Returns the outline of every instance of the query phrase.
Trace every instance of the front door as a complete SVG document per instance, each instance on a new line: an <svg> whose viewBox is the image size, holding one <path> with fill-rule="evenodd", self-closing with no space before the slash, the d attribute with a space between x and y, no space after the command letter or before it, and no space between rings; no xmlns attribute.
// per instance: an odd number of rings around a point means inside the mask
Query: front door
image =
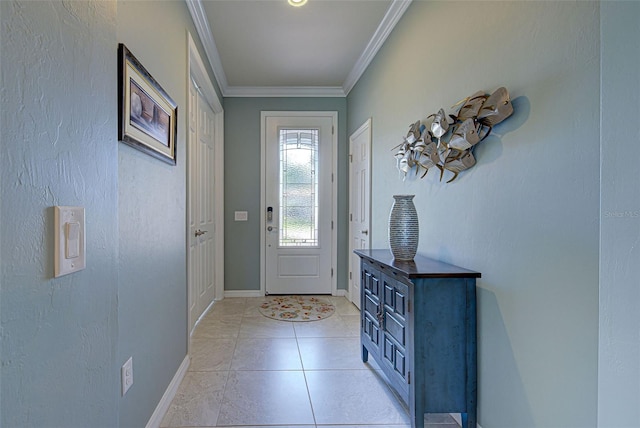
<svg viewBox="0 0 640 428"><path fill-rule="evenodd" d="M264 207L263 219L264 235L264 281L266 294L332 294L333 210L333 146L334 114L311 116L302 115L288 116L286 112L281 115L271 112L263 113L264 151L263 167L264 171L263 183Z"/></svg>

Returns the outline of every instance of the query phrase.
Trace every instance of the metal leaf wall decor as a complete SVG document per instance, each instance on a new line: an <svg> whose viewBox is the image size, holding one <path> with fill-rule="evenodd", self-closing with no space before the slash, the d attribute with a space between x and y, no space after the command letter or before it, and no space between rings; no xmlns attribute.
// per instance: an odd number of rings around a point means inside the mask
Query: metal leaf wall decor
<svg viewBox="0 0 640 428"><path fill-rule="evenodd" d="M405 176L414 168L417 174L424 169L421 179L426 175L430 168L436 167L440 172L441 181L445 170L451 171L454 175L447 183L452 182L460 172L470 168L475 165L476 161L473 152L475 146L489 135L493 127L507 118L514 112L507 88L500 87L490 95L479 91L455 104L451 109L457 109L456 114L450 114L448 118L443 109L427 117L428 126L418 121L410 125L409 131L403 142L394 148L398 150L395 156L398 163L398 168Z"/></svg>

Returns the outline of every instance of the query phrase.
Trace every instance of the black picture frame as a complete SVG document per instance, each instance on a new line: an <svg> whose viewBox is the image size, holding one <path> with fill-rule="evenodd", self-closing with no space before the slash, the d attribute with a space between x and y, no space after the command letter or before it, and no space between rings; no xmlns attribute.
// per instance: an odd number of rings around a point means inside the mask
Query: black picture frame
<svg viewBox="0 0 640 428"><path fill-rule="evenodd" d="M167 163L173 165L177 165L176 150L177 124L177 105L171 98L124 44L120 43L118 49L118 140Z"/></svg>

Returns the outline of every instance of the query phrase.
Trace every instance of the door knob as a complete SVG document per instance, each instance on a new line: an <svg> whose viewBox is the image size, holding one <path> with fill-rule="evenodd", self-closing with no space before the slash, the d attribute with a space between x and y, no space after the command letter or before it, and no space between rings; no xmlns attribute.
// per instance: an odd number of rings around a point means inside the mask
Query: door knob
<svg viewBox="0 0 640 428"><path fill-rule="evenodd" d="M196 230L195 232L195 236L198 237L207 233L208 233L208 231Z"/></svg>
<svg viewBox="0 0 640 428"><path fill-rule="evenodd" d="M368 235L368 230L362 230L361 233L365 235Z"/></svg>

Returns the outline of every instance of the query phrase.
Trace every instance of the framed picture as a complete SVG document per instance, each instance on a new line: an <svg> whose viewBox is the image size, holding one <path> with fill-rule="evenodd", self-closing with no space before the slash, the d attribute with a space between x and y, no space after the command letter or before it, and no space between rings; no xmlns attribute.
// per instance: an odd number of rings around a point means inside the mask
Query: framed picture
<svg viewBox="0 0 640 428"><path fill-rule="evenodd" d="M176 164L177 107L175 103L123 43L118 45L118 117L119 121L118 132L118 140L172 165Z"/></svg>

